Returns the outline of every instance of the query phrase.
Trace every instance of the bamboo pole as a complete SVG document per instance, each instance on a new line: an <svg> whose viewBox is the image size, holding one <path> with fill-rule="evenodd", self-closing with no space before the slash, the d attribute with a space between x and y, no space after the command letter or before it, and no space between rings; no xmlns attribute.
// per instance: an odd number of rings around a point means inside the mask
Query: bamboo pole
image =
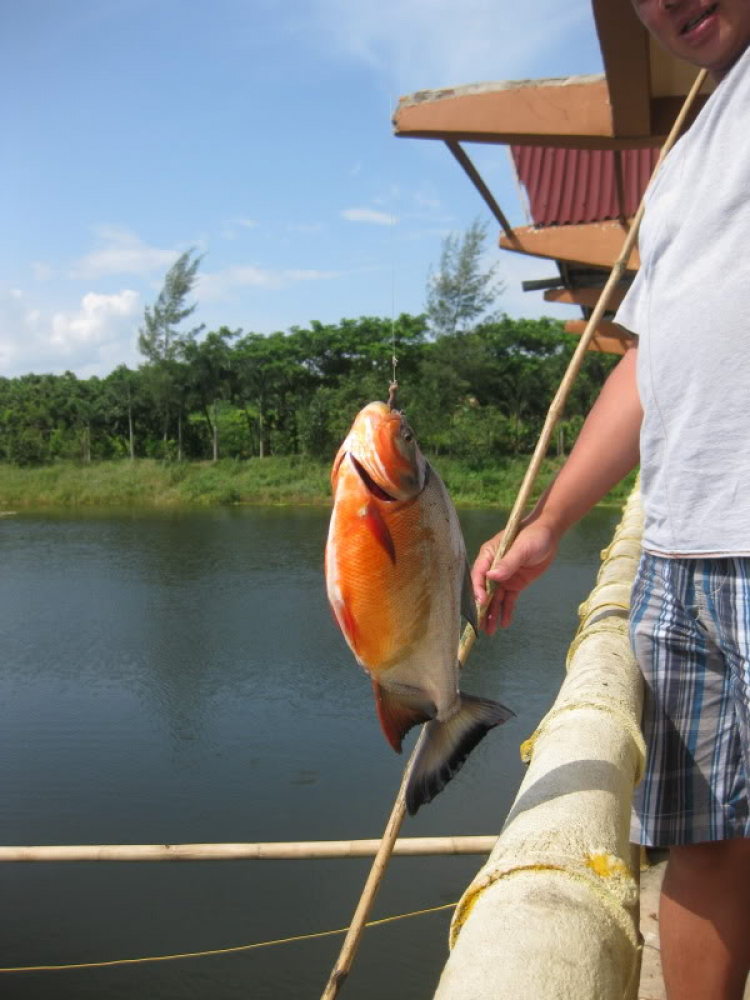
<svg viewBox="0 0 750 1000"><path fill-rule="evenodd" d="M503 558L515 540L543 459L549 446L554 428L561 416L569 393L581 367L587 348L606 309L613 291L621 279L637 239L640 226L645 210L645 193L624 243L622 250L601 293L551 404L540 436L504 531L503 537L493 560L492 569ZM699 72L689 93L662 148L651 178L651 184L665 158L677 139L692 105L707 75L707 69ZM470 625L464 631L459 648L459 661L463 666L477 636ZM483 623L495 586L490 579L487 587L488 597L485 603L479 610L479 623Z"/></svg>
<svg viewBox="0 0 750 1000"><path fill-rule="evenodd" d="M561 414L570 389L580 369L585 351L605 310L613 289L619 281L636 240L646 203L642 200L620 255L602 292L551 405L544 426L504 532L504 536L493 561L493 567L505 555L516 536L535 481L550 442L555 425ZM365 885L339 957L320 1000L334 1000L349 972L374 898L383 876L405 813L405 794L409 775L424 735L424 729L408 763L386 829L382 842ZM662 149L652 176L656 175L664 158L676 140L691 106L708 72L702 69L691 89ZM476 637L470 625L466 627L459 646L459 662L463 667ZM480 623L484 618L494 588L489 587L488 600L479 611Z"/></svg>
<svg viewBox="0 0 750 1000"><path fill-rule="evenodd" d="M375 856L382 842L379 838L355 840L248 843L220 843L133 845L0 846L0 862L124 862L254 860L283 860L357 858ZM394 842L392 854L400 856L420 856L489 854L498 839L496 835L399 838Z"/></svg>
<svg viewBox="0 0 750 1000"><path fill-rule="evenodd" d="M362 892L337 960L331 972L320 1000L334 1000L349 973L372 906L392 853L406 810L406 790L413 765L425 738L425 728L423 727L408 762L377 853Z"/></svg>

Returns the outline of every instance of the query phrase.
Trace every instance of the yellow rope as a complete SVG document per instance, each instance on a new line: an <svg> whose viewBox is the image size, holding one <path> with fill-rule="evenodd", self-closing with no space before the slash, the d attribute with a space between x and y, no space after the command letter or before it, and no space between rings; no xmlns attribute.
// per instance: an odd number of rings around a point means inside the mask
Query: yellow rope
<svg viewBox="0 0 750 1000"><path fill-rule="evenodd" d="M0 973L12 973L73 970L151 963L229 954L278 945L344 934L349 928L331 930L236 946L192 952L167 955L138 957L95 962L11 967L0 967ZM368 922L365 926L369 928L409 918L449 909L456 909L457 901L429 908L391 916Z"/></svg>

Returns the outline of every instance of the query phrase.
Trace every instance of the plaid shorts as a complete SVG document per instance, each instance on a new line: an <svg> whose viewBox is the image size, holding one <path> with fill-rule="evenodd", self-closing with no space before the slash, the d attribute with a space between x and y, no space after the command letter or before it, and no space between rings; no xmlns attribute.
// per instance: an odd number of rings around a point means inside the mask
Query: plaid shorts
<svg viewBox="0 0 750 1000"><path fill-rule="evenodd" d="M642 726L648 753L645 777L636 789L631 840L649 846L670 846L750 836L750 811L748 805L748 777L750 773L750 558L662 558L644 552L633 589L630 622L631 641L646 682Z"/></svg>

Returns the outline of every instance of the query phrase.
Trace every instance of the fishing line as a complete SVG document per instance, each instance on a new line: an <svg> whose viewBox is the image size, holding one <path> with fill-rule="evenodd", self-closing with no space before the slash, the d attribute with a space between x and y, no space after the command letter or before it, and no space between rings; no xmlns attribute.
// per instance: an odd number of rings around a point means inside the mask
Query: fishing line
<svg viewBox="0 0 750 1000"><path fill-rule="evenodd" d="M396 292L396 255L395 236L396 216L392 211L390 215L391 285L391 346L392 354L391 358L392 376L389 388L388 405L391 410L396 409L396 395L398 390L397 371L398 360L397 355L395 314ZM387 120L391 121L394 105L394 97L392 85L393 78L391 52L389 47L387 55L388 91L388 116ZM389 151L391 186L391 195L396 184L394 184L393 154Z"/></svg>
<svg viewBox="0 0 750 1000"><path fill-rule="evenodd" d="M0 974L11 973L58 971L66 971L163 962L187 959L231 954L302 941L306 941L344 934L348 931L347 927L336 929L299 935L242 945L182 953L55 965L0 967ZM379 926L414 917L456 908L457 903L453 902L419 910L390 916L371 921L365 925L369 928Z"/></svg>

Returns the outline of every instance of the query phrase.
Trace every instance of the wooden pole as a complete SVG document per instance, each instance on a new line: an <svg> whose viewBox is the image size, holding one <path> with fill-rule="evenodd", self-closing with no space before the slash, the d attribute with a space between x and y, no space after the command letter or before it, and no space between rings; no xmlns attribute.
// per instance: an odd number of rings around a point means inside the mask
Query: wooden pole
<svg viewBox="0 0 750 1000"><path fill-rule="evenodd" d="M640 226L645 210L645 194L626 238L621 252L600 295L549 409L542 431L504 531L503 537L493 560L493 569L506 554L516 537L543 459L547 451L555 425L562 414L568 395L582 364L588 346L605 311L613 291L621 278L636 242ZM700 71L662 148L652 175L651 183L659 170L664 159L678 137L691 107L707 75L706 69ZM471 626L466 626L459 647L459 661L463 667L475 640L476 636ZM487 581L488 599L479 610L480 625L484 619L495 587L493 581Z"/></svg>
<svg viewBox="0 0 750 1000"><path fill-rule="evenodd" d="M425 738L425 726L422 731L407 764L383 837L363 889L336 963L331 973L320 1000L333 1000L337 995L351 968L369 914L392 853L406 810L406 790L413 765Z"/></svg>
<svg viewBox="0 0 750 1000"><path fill-rule="evenodd" d="M507 237L513 244L518 245L518 238L507 219L479 174L476 168L460 144L456 140L445 139L446 145L467 174L501 226Z"/></svg>
<svg viewBox="0 0 750 1000"><path fill-rule="evenodd" d="M493 563L494 566L507 551L518 533L520 523L556 423L561 413L569 391L580 368L585 351L603 314L612 291L619 281L635 242L645 206L642 200L620 256L603 290L552 403L535 451L524 479ZM383 876L405 812L405 793L409 775L424 735L424 728L407 766L381 845L362 893L338 960L330 976L320 1000L334 1000L349 972L374 898ZM701 70L663 147L654 171L655 175L667 153L674 143L685 120L687 114L706 76L706 70ZM475 639L474 631L467 625L459 647L459 660L463 666ZM490 590L487 603L480 610L480 622L484 618L491 594Z"/></svg>
<svg viewBox="0 0 750 1000"><path fill-rule="evenodd" d="M0 862L42 863L47 862L162 862L236 860L272 860L354 858L374 856L383 841L378 839L359 840L252 843L212 843L161 845L76 845L54 846L14 846L0 847ZM392 854L400 856L415 856L489 854L497 839L496 835L480 836L456 836L401 838L394 841Z"/></svg>

